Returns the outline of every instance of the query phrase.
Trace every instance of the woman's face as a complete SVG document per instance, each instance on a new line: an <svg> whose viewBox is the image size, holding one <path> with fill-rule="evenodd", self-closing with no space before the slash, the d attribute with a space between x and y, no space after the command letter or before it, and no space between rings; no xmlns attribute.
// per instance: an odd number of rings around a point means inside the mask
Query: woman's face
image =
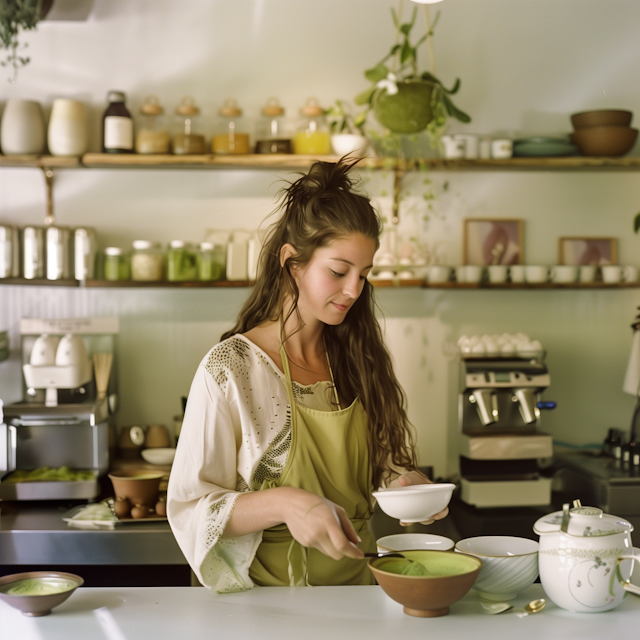
<svg viewBox="0 0 640 640"><path fill-rule="evenodd" d="M376 250L376 241L359 233L333 240L328 246L317 249L309 263L302 267L290 270L299 288L298 309L305 324L309 325L316 321L331 325L338 325L343 321L350 308L361 294L367 276L372 266L374 254Z"/></svg>

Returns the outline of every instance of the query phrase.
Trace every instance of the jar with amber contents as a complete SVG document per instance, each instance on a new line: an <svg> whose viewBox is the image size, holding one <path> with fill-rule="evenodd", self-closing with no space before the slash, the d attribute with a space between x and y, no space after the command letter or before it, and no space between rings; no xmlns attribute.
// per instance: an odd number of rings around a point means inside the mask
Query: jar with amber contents
<svg viewBox="0 0 640 640"><path fill-rule="evenodd" d="M256 124L256 144L255 153L262 154L291 153L291 144L290 125L285 117L285 111L276 98L270 98L262 110L261 116Z"/></svg>
<svg viewBox="0 0 640 640"><path fill-rule="evenodd" d="M250 154L249 137L245 120L242 115L242 111L238 106L236 101L232 99L227 99L220 110L218 120L215 122L211 148L213 153L222 155L237 154Z"/></svg>
<svg viewBox="0 0 640 640"><path fill-rule="evenodd" d="M167 118L164 114L164 110L160 104L157 96L148 96L140 109L140 114L137 119L136 126L136 132L135 149L137 154L165 154L169 153L170 147L170 133Z"/></svg>
<svg viewBox="0 0 640 640"><path fill-rule="evenodd" d="M320 106L316 98L309 98L301 110L301 119L297 127L293 142L294 154L309 154L324 155L331 153L331 141L329 131L325 120L324 111Z"/></svg>
<svg viewBox="0 0 640 640"><path fill-rule="evenodd" d="M206 153L206 145L204 131L204 126L200 110L195 103L194 99L189 96L185 96L182 100L176 111L175 128L173 138L173 153L179 155L202 154Z"/></svg>

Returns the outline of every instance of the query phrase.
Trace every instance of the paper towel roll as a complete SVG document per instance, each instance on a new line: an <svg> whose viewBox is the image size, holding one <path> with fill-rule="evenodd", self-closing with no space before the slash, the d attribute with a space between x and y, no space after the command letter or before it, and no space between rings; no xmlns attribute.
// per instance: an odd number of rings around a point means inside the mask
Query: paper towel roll
<svg viewBox="0 0 640 640"><path fill-rule="evenodd" d="M640 395L640 331L634 331L631 351L623 386L623 391L629 394L636 396Z"/></svg>

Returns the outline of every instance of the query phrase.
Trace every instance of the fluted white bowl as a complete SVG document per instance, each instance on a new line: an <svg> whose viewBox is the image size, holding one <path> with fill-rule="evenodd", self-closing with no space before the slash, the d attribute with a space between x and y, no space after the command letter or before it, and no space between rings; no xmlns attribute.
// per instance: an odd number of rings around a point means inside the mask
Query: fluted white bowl
<svg viewBox="0 0 640 640"><path fill-rule="evenodd" d="M455 547L456 551L476 556L482 560L483 566L473 586L480 596L486 599L503 601L514 599L523 590L533 584L538 576L538 542L525 538L506 536L479 536L462 540L456 543Z"/></svg>

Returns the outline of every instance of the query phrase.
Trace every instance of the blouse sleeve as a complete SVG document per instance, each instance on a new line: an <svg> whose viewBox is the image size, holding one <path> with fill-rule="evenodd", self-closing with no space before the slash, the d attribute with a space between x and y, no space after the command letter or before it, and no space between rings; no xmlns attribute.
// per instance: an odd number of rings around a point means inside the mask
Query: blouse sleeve
<svg viewBox="0 0 640 640"><path fill-rule="evenodd" d="M237 499L241 494L238 488L237 453L241 436L240 425L234 425L231 410L223 391L202 363L197 371L192 384L169 481L167 500L168 520L177 542L195 574L204 586L219 593L241 591L252 587L253 583L249 576L249 569L262 538L261 532L233 538L221 538Z"/></svg>

